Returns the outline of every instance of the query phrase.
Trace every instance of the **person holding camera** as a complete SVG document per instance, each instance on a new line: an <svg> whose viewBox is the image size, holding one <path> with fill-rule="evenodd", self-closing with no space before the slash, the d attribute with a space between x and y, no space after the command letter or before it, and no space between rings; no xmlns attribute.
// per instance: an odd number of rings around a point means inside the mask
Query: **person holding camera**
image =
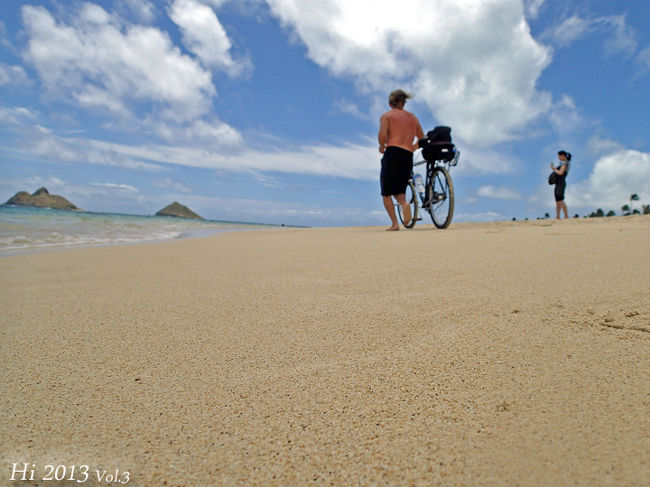
<svg viewBox="0 0 650 487"><path fill-rule="evenodd" d="M556 204L556 219L560 219L560 214L562 210L565 218L568 218L568 209L565 202L566 178L569 170L571 158L571 154L561 149L558 153L559 162L557 166L553 163L549 164L551 168L556 175L554 193Z"/></svg>

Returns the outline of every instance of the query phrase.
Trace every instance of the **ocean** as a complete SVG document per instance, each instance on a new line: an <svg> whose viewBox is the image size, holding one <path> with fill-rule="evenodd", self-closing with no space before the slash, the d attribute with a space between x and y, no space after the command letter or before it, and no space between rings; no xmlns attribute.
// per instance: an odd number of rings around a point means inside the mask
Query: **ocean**
<svg viewBox="0 0 650 487"><path fill-rule="evenodd" d="M14 206L0 206L0 255L55 248L149 242L172 239L199 237L227 231L269 228L276 227L273 225L207 220L195 220L167 217L72 211L52 209Z"/></svg>

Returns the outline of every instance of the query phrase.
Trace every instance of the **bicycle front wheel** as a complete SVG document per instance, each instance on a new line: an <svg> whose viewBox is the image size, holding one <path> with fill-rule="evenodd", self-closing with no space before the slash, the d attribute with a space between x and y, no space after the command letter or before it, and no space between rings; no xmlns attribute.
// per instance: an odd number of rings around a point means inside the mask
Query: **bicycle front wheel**
<svg viewBox="0 0 650 487"><path fill-rule="evenodd" d="M405 192L405 199L410 208L411 218L407 225L405 222L405 218L402 207L399 203L395 204L399 218L401 223L407 228L412 228L415 224L416 220L418 216L418 210L417 195L415 187L413 182L410 180Z"/></svg>
<svg viewBox="0 0 650 487"><path fill-rule="evenodd" d="M429 202L427 209L435 226L440 229L444 229L448 227L452 220L454 208L454 191L451 178L447 169L443 167L434 168L430 179L428 188Z"/></svg>

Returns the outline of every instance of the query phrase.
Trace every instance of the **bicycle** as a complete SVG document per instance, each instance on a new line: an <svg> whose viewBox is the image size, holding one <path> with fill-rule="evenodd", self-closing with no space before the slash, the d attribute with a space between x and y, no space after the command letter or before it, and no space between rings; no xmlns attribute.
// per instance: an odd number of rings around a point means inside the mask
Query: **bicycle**
<svg viewBox="0 0 650 487"><path fill-rule="evenodd" d="M450 168L457 165L460 153L452 143L440 145L433 159L414 162L414 167L426 163L426 180L423 184L421 176L413 171L407 185L405 198L411 208L411 220L405 224L401 205L396 204L397 213L402 224L407 228L412 228L417 222L423 220L419 216L420 207L428 211L435 226L439 229L446 229L450 224L453 216L454 206L454 192L452 180L449 172Z"/></svg>

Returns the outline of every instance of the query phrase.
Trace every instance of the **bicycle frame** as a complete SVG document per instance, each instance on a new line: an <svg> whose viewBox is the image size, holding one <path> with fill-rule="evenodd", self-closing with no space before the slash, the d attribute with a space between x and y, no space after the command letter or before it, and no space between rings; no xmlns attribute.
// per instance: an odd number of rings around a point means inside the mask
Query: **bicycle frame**
<svg viewBox="0 0 650 487"><path fill-rule="evenodd" d="M423 164L427 164L426 171L426 175L424 180L425 188L425 194L424 196L419 193L416 193L420 199L419 207L424 209L426 202L426 190L429 188L434 168L439 167L443 167L449 171L450 167L455 167L458 163L460 151L456 149L454 157L451 161L443 161L445 160L429 162L424 159L413 163L414 170L412 172L408 183L414 183L415 167Z"/></svg>
<svg viewBox="0 0 650 487"><path fill-rule="evenodd" d="M430 162L425 160L415 161L408 183L407 191L410 187L408 204L412 205L411 220L407 224L402 218L401 205L396 202L395 206L400 219L406 228L412 228L416 222L421 220L420 209L425 209L430 215L436 227L442 229L447 228L453 216L454 201L453 186L449 172L450 167L457 165L460 151L456 150L451 160L441 160ZM424 185L424 193L419 192L415 184L416 176L415 167L426 163L426 178L422 181ZM445 214L445 205L449 205ZM443 179L439 179L441 174Z"/></svg>

